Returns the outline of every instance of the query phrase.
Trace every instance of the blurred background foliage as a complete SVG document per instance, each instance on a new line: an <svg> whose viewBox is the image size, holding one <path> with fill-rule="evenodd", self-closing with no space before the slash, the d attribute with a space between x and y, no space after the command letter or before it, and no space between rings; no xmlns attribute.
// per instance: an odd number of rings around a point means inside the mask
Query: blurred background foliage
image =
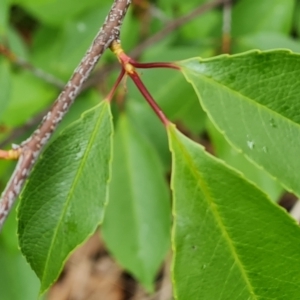
<svg viewBox="0 0 300 300"><path fill-rule="evenodd" d="M9 148L11 143L18 143L27 138L37 125L43 114L56 97L63 83L67 81L88 47L103 21L113 0L87 0L83 1L61 0L0 0L0 148ZM193 19L188 17L185 23L166 34L162 31L171 24L176 25L181 16L187 15L207 3L215 1L195 0L182 1L176 0L134 0L123 26L121 37L124 50L140 61L170 61L186 59L194 56L209 57L225 53L234 54L253 49L267 50L277 48L286 48L300 53L300 0L237 0L228 5L215 5ZM139 72L144 82L155 99L169 118L188 136L201 143L210 151L243 173L250 180L254 182L275 201L281 201L285 207L290 208L294 202L293 196L286 194L278 183L262 170L257 168L230 146L224 138L207 119L192 88L184 79L182 75L171 70L144 70ZM121 85L115 96L115 100L112 105L116 124L125 111L129 128L134 127L135 135L155 153L166 178L170 170L170 159L165 130L129 80L126 89ZM38 280L25 261L18 248L16 229L16 213L10 216L0 236L0 300L35 299L39 288ZM117 76L116 59L108 50L100 61L93 75L58 130L77 119L82 112L96 104L107 95ZM4 189L14 167L13 163L1 161L0 166L0 190ZM164 234L161 241L164 245L159 256L163 257L168 251L168 238ZM160 35L158 40L141 49L141 45L155 34ZM106 232L106 238L114 253L114 238ZM161 192L168 202L170 197L166 179L165 191ZM118 186L114 182L111 193L118 194ZM114 173L123 172L122 168L113 168ZM52 75L51 83L47 82L47 73ZM169 223L164 221L165 231L169 230ZM114 146L117 150L119 142L117 138ZM158 182L153 188L161 188ZM136 272L123 263L134 274Z"/></svg>

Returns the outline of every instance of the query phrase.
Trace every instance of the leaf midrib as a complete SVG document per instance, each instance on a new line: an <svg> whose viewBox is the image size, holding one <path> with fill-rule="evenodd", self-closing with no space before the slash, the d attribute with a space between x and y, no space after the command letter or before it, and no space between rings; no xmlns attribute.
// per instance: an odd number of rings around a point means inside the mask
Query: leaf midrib
<svg viewBox="0 0 300 300"><path fill-rule="evenodd" d="M94 140L97 133L96 127L97 128L99 128L99 124L101 124L105 110L104 111L105 106L103 105L107 103L103 103L99 117L93 132L87 144L86 150L82 160L81 161L77 170L74 180L73 180L71 185L67 196L66 199L64 207L63 212L60 217L52 238L45 264L43 275L41 282L44 280L46 272L48 269L49 262L55 242L55 240L58 234L58 232L61 226L63 218L66 214L67 209L69 205L70 199L71 199L79 178L80 178L80 174L84 164L86 161Z"/></svg>

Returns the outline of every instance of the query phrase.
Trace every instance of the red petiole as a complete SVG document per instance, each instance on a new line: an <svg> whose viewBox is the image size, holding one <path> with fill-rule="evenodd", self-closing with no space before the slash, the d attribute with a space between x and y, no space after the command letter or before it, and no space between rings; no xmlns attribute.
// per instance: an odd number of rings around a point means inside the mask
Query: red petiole
<svg viewBox="0 0 300 300"><path fill-rule="evenodd" d="M110 49L114 52L122 66L122 70L113 88L106 99L110 100L118 85L126 72L130 78L131 78L145 99L159 118L165 126L170 122L165 115L151 95L145 86L140 78L139 74L135 70L135 68L169 68L179 70L181 69L173 63L165 62L140 63L134 60L127 55L126 55L118 42L114 41L110 47Z"/></svg>

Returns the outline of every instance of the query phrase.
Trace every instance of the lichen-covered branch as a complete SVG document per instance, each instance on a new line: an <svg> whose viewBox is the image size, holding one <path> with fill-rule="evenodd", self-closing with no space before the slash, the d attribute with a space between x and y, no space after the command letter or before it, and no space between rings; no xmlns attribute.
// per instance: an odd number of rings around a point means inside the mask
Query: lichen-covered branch
<svg viewBox="0 0 300 300"><path fill-rule="evenodd" d="M16 168L1 197L0 202L0 230L9 212L20 192L29 174L41 151L52 135L57 126L65 115L79 93L82 86L103 53L110 45L115 40L119 40L120 28L131 0L115 0L109 13L103 25L99 31L91 46L78 66L63 90L58 97L49 111L44 117L39 127L29 138L14 149L19 151L20 155Z"/></svg>

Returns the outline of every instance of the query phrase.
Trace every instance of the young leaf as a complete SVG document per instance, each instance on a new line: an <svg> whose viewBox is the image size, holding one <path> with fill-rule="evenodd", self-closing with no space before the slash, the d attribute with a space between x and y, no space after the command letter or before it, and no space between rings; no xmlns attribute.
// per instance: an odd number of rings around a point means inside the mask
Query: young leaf
<svg viewBox="0 0 300 300"><path fill-rule="evenodd" d="M168 131L173 160L172 186L174 198L173 212L174 216L173 246L174 252L173 275L175 294L179 300L202 299L297 299L299 295L300 273L298 266L300 262L300 229L293 219L285 212L273 203L259 190L247 181L239 174L219 160L206 153L204 149L184 136L176 130L174 126L169 126Z"/></svg>
<svg viewBox="0 0 300 300"><path fill-rule="evenodd" d="M54 281L58 276L66 259L72 250L93 233L103 218L104 207L106 203L111 154L112 123L109 104L104 102L94 108L84 113L80 119L68 126L50 146L44 152L34 168L22 194L19 209L19 239L22 252L41 281L41 292L45 291Z"/></svg>
<svg viewBox="0 0 300 300"><path fill-rule="evenodd" d="M169 247L170 235L170 221L171 219L169 195L161 164L157 155L151 144L135 129L128 118L124 114L119 118L114 144L114 151L112 169L112 178L109 195L109 204L106 213L103 225L103 236L109 249L115 257L117 261L136 277L145 287L149 291L153 291L153 287L155 277Z"/></svg>
<svg viewBox="0 0 300 300"><path fill-rule="evenodd" d="M300 196L300 175L298 171L300 167L299 153L300 145L300 119L299 115L300 107L299 97L300 93L300 86L297 82L300 75L300 56L284 50L261 52L255 51L233 56L224 55L211 59L204 60L196 58L181 62L182 69L187 79L194 87L204 109L218 130L224 134L228 141L253 161L264 168L273 176L278 178L285 187Z"/></svg>

